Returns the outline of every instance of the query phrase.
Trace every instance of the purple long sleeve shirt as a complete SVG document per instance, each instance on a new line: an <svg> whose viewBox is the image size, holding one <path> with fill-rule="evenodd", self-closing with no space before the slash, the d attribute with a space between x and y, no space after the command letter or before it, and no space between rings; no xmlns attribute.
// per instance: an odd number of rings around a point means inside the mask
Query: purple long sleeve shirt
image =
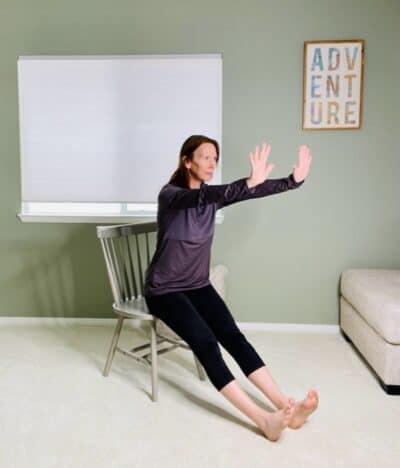
<svg viewBox="0 0 400 468"><path fill-rule="evenodd" d="M211 246L214 233L216 211L221 208L245 200L263 197L287 191L301 186L305 181L296 182L292 173L288 177L277 179L268 179L252 188L248 188L245 177L227 184L211 185L202 182L200 188L196 189L183 188L169 183L164 185L159 192L157 217L158 227L156 249L145 274L144 295L149 296L162 294L175 291L199 288L209 284Z"/></svg>

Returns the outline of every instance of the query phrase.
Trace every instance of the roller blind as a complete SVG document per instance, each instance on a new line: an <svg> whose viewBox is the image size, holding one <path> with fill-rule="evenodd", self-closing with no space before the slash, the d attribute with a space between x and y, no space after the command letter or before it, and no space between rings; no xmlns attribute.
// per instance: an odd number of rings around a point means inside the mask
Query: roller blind
<svg viewBox="0 0 400 468"><path fill-rule="evenodd" d="M194 55L61 56L18 56L18 79L21 179L21 197L23 204L35 202L54 203L76 203L155 204L159 190L177 166L180 147L190 134L204 134L221 142L222 102L222 54L198 54ZM211 183L221 183L221 164L218 168Z"/></svg>

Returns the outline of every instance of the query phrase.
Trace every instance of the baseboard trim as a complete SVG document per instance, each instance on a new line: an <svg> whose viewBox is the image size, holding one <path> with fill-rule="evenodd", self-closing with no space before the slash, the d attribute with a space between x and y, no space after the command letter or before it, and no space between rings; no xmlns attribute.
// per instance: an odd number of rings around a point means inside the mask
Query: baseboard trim
<svg viewBox="0 0 400 468"><path fill-rule="evenodd" d="M68 317L8 317L4 316L0 318L0 326L50 325L67 326L77 325L90 326L114 326L116 322L117 318L90 318ZM244 322L236 321L240 329L247 330L255 330L259 331L263 330L274 331L301 332L306 332L329 333L338 334L340 329L339 325L319 324L278 323L258 322ZM125 323L136 329L142 322L137 319L125 319Z"/></svg>
<svg viewBox="0 0 400 468"><path fill-rule="evenodd" d="M338 334L340 329L339 325L325 324L312 324L290 323L279 323L257 322L237 322L239 327L243 329L250 330L266 330L273 331L304 332L311 333L309 332L323 333L327 333Z"/></svg>

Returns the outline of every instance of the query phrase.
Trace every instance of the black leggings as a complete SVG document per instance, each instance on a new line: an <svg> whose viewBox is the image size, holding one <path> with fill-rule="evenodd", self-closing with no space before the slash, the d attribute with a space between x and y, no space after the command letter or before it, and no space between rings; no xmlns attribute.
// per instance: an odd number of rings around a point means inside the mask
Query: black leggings
<svg viewBox="0 0 400 468"><path fill-rule="evenodd" d="M145 297L149 312L159 318L166 324L181 338L188 344L203 366L211 382L218 391L235 378L223 359L218 343L218 340L236 361L246 376L266 364L261 358L239 329L224 301L211 284L204 287L190 290L176 291L159 295Z"/></svg>

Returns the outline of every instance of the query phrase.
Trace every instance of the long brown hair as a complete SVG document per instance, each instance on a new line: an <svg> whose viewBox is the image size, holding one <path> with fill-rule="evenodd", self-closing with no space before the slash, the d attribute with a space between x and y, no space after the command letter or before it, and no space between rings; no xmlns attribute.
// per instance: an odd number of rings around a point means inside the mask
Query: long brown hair
<svg viewBox="0 0 400 468"><path fill-rule="evenodd" d="M219 159L219 145L217 141L213 139L203 135L192 135L184 141L180 150L178 167L170 178L169 183L179 186L183 188L189 188L189 177L188 170L184 163L185 159L192 160L194 151L203 143L211 143L215 146L217 154L217 163Z"/></svg>

